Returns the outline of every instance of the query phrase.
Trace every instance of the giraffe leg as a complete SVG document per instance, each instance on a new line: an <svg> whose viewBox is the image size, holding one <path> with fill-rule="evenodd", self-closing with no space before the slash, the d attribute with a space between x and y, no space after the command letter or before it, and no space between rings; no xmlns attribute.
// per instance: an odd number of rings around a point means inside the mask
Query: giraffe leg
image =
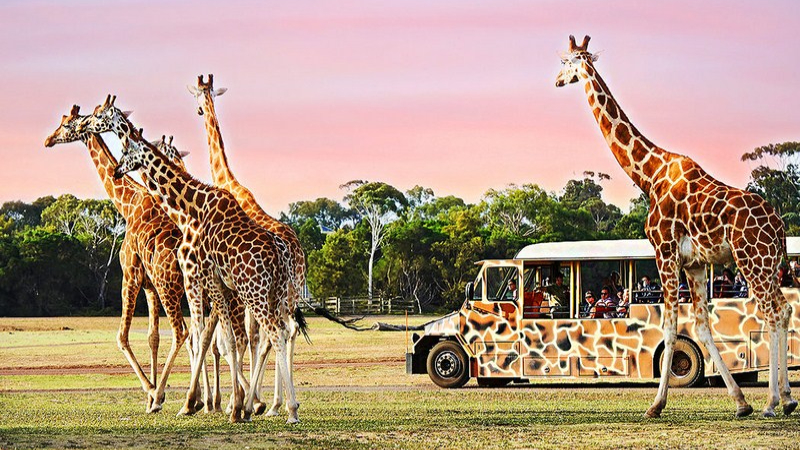
<svg viewBox="0 0 800 450"><path fill-rule="evenodd" d="M779 385L781 399L784 415L789 415L797 408L798 402L791 397L791 391L788 376L788 326L790 318L790 313L791 309L787 304L783 311L780 323L780 343L779 352L780 362Z"/></svg>
<svg viewBox="0 0 800 450"><path fill-rule="evenodd" d="M658 270L661 275L664 299L664 308L662 329L664 333L664 349L662 353L659 388L654 402L645 414L647 418L658 418L666 405L674 350L674 346L677 340L677 327L679 272L679 264L661 256L658 246L656 250Z"/></svg>
<svg viewBox="0 0 800 450"><path fill-rule="evenodd" d="M769 393L767 403L762 413L763 417L775 417L775 413L774 408L780 403L779 382L779 367L778 369L781 338L775 322L768 323L770 342L769 352L770 356L769 377Z"/></svg>
<svg viewBox="0 0 800 450"><path fill-rule="evenodd" d="M740 388L731 375L713 340L709 323L707 299L707 278L704 265L700 267L686 269L687 280L690 284L695 318L696 332L700 340L708 352L719 371L731 397L735 400L737 406L736 417L743 417L751 414L754 410L746 401Z"/></svg>
<svg viewBox="0 0 800 450"><path fill-rule="evenodd" d="M297 402L291 373L289 365L289 359L287 345L288 340L286 330L282 330L274 345L275 346L277 370L280 370L283 379L284 386L287 396L287 401L286 408L289 415L286 423L295 423L300 422L297 413L299 406Z"/></svg>
<svg viewBox="0 0 800 450"><path fill-rule="evenodd" d="M268 354L271 348L270 341L262 337L259 342L258 351L254 365L255 369L253 376L257 378L255 380L251 379L250 389L246 399L244 409L245 419L249 420L254 411L254 401L258 387L256 380L263 378L266 367L266 362ZM262 328L261 333L265 330Z"/></svg>
<svg viewBox="0 0 800 450"><path fill-rule="evenodd" d="M297 402L293 379L293 360L296 341L299 329L295 323L291 321L293 325L290 329L289 335L287 341L287 347L285 351L286 364L285 365L285 387L287 391L288 400L286 406L289 417L288 423L295 423L299 422L298 412L299 406L299 402Z"/></svg>
<svg viewBox="0 0 800 450"><path fill-rule="evenodd" d="M149 312L148 337L148 342L150 350L150 376L153 386L148 392L146 411L150 413L158 412L158 408L154 410L154 405L158 403L155 387L158 383L158 349L160 344L159 327L159 321L160 303L158 295L149 280L145 280L144 288L148 304Z"/></svg>
<svg viewBox="0 0 800 450"><path fill-rule="evenodd" d="M259 345L259 326L253 314L246 308L245 315L245 322L248 341L248 347L250 363L250 382L256 384L253 401L254 401L253 414L258 415L263 414L266 409L266 404L261 401L259 396L261 391L261 386L262 378L257 376L256 365L257 367L257 360L260 356Z"/></svg>
<svg viewBox="0 0 800 450"><path fill-rule="evenodd" d="M128 263L122 262L125 269L123 273L122 290L122 314L117 339L118 346L128 361L141 383L143 391L148 394L153 387L153 384L144 372L134 354L129 343L129 334L136 302L136 298L141 287L143 276L142 267L127 259ZM121 250L121 261L127 261L123 258L131 258L131 255L125 255Z"/></svg>
<svg viewBox="0 0 800 450"><path fill-rule="evenodd" d="M161 374L161 379L156 388L156 393L151 411L156 412L161 410L165 395L165 391L168 379L180 349L187 338L188 334L181 309L181 296L182 288L178 288L179 282L178 278L168 278L163 282L157 283L156 287L158 292L172 329L172 335L171 346Z"/></svg>
<svg viewBox="0 0 800 450"><path fill-rule="evenodd" d="M193 358L192 362L192 373L185 403L177 415L192 415L198 410L199 379L202 368L205 364L205 356L215 327L217 318L213 307L209 319L209 326L205 327L203 307L203 291L195 267L181 265L184 273L184 286L191 314L191 322L190 333Z"/></svg>
<svg viewBox="0 0 800 450"><path fill-rule="evenodd" d="M207 406L207 412L222 412L221 403L221 384L220 380L221 366L221 354L216 336L212 341L213 371L213 394L211 399ZM215 334L219 332L216 330Z"/></svg>

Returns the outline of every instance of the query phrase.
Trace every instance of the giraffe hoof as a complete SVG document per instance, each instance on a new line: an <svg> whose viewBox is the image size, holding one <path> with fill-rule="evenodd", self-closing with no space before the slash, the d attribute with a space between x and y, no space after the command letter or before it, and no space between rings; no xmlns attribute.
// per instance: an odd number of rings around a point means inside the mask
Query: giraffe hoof
<svg viewBox="0 0 800 450"><path fill-rule="evenodd" d="M278 406L274 406L264 414L266 415L264 416L270 417L279 416L280 414L280 407Z"/></svg>
<svg viewBox="0 0 800 450"><path fill-rule="evenodd" d="M298 417L289 417L286 422L288 424L295 424L300 422L300 421Z"/></svg>
<svg viewBox="0 0 800 450"><path fill-rule="evenodd" d="M241 413L241 411L237 411L236 413L232 413L229 418L230 423L242 423L248 421L244 419L243 420Z"/></svg>
<svg viewBox="0 0 800 450"><path fill-rule="evenodd" d="M775 412L772 410L765 410L764 412L763 410L762 416L765 418L775 418L776 416Z"/></svg>
<svg viewBox="0 0 800 450"><path fill-rule="evenodd" d="M798 404L798 402L794 400L792 400L783 405L783 411L784 415L789 415L797 408Z"/></svg>
<svg viewBox="0 0 800 450"><path fill-rule="evenodd" d="M194 406L194 410L197 411L203 410L206 405L201 401L197 401Z"/></svg>
<svg viewBox="0 0 800 450"><path fill-rule="evenodd" d="M250 411L244 411L243 414L243 422L247 422L248 423L252 421L252 412Z"/></svg>
<svg viewBox="0 0 800 450"><path fill-rule="evenodd" d="M162 409L162 405L160 404L154 404L148 409L147 413L152 414L160 412Z"/></svg>
<svg viewBox="0 0 800 450"><path fill-rule="evenodd" d="M254 405L254 409L253 414L255 415L259 415L264 414L267 409L267 405L263 402L259 402Z"/></svg>
<svg viewBox="0 0 800 450"><path fill-rule="evenodd" d="M196 413L197 410L193 408L190 408L186 406L184 406L177 414L176 416L190 416Z"/></svg>
<svg viewBox="0 0 800 450"><path fill-rule="evenodd" d="M738 406L735 416L739 418L748 416L752 414L753 410L752 406L748 405L743 406L739 407Z"/></svg>
<svg viewBox="0 0 800 450"><path fill-rule="evenodd" d="M650 418L660 418L661 416L661 410L653 408L649 408L645 414L645 417Z"/></svg>

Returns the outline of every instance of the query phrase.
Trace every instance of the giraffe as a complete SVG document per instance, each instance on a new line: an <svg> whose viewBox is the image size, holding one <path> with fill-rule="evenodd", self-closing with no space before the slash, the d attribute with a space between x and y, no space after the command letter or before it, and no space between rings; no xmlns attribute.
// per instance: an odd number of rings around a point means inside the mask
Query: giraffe
<svg viewBox="0 0 800 450"><path fill-rule="evenodd" d="M68 116L63 116L60 126L45 140L45 147L51 147L60 143L82 141L87 147L107 194L126 221L126 231L119 256L123 274L122 287L122 314L117 339L118 345L140 381L147 396L146 412L153 413L161 411L166 384L176 356L188 335L181 308L181 298L183 294L183 276L178 264L176 250L181 239L180 231L156 205L156 201L145 188L128 177L116 179L112 176L117 162L99 134L77 132L77 127L87 116L79 116L79 106L74 105ZM150 348L150 378L145 374L129 344L129 334L137 296L142 286L145 290L149 311L148 341ZM160 305L164 308L173 332L171 347L159 383L157 357L159 342L158 322Z"/></svg>
<svg viewBox="0 0 800 450"><path fill-rule="evenodd" d="M681 270L685 271L691 292L693 311L699 336L725 382L729 394L737 404L736 417L748 416L753 411L731 375L714 343L709 326L707 295L707 276L703 268L705 263L722 264L735 263L742 272L768 326L770 338L769 398L763 413L764 417L773 417L780 398L784 414L789 415L798 405L791 397L787 369L787 329L791 311L777 283L777 271L786 248L783 222L771 206L758 195L726 185L712 177L689 157L667 151L655 145L639 132L619 106L594 66L597 56L588 52L589 35L579 46L570 35L569 52L562 57L562 68L556 80L556 87L579 82L583 83L590 107L615 158L634 183L649 196L650 208L644 231L656 251L656 260L664 291L664 346L659 387L654 403L646 413L646 417L659 417L666 404L673 349L677 339L677 315L679 275Z"/></svg>
<svg viewBox="0 0 800 450"><path fill-rule="evenodd" d="M285 360L289 331L298 326L304 331L304 323L292 324L293 318L289 312L288 292L292 267L287 246L281 239L265 230L250 219L227 191L205 184L193 178L134 131L122 135L123 155L115 172L115 177L139 169L147 188L159 201L161 206L182 231L183 241L180 248L193 264L184 269L185 287L192 314L191 332L200 345L192 362L192 377L185 404L179 414L191 414L195 412L194 406L200 367L212 338L213 326L205 327L202 306L203 295L207 296L213 306L211 322L217 317L222 321L227 349L235 349L235 338L231 329L230 301L235 294L243 301L276 351L279 370L283 372L284 379L291 380ZM231 351L231 376L235 399L230 418L232 422L250 420L253 410L254 382L243 401L243 385L237 377L236 351ZM293 384L287 383L290 414L288 422L297 422L297 404ZM260 345L256 376L263 377L265 345ZM88 128L93 131L96 125L102 128L109 117L92 115ZM122 122L122 115L113 118L120 126L131 130L130 125Z"/></svg>
<svg viewBox="0 0 800 450"><path fill-rule="evenodd" d="M92 131L96 134L107 132L113 132L121 139L131 133L137 133L141 136L142 130L135 127L128 118L131 112L123 112L114 105L116 97L109 95L104 102L93 110L94 118L101 117L106 120L100 121L96 120L91 124ZM219 346L221 339L214 339L212 347L212 351L214 358L214 375L213 392L209 385L206 365L202 364L204 390L206 394L205 401L198 401L196 410L205 406L205 412L221 411L220 378L220 347L227 360L229 356L223 347ZM170 136L168 140L166 135L162 135L161 141L156 141L152 143L183 171L186 171L183 159L189 152L179 151L172 143L174 138ZM238 342L242 342L239 352L243 355L246 342L245 326L243 320L237 314L231 324ZM184 272L187 266L191 266L192 262L179 253L178 263ZM232 302L233 311L241 313L245 306L239 302ZM245 386L248 383L240 372L241 381ZM86 127L86 119L77 125L79 127ZM188 347L191 360L193 354L191 346ZM203 301L203 310L208 308L207 302ZM174 223L167 217L169 224L175 228ZM159 207L160 214L165 214ZM148 194L146 188L140 187ZM116 165L116 160L112 158Z"/></svg>
<svg viewBox="0 0 800 450"><path fill-rule="evenodd" d="M187 86L189 91L198 101L198 114L204 117L204 122L208 143L213 184L231 193L242 208L259 225L283 239L289 247L294 263L294 284L290 288L290 308L293 315L298 311L298 303L306 277L306 265L304 252L297 236L292 228L267 214L260 206L251 191L244 186L237 180L229 166L214 103L214 98L225 93L228 89L224 88L213 89L213 74L209 74L207 84L201 75L197 77L197 86ZM273 404L266 415L271 416L278 415L282 404L283 382L280 371L276 371ZM294 330L289 345L287 365L292 368L296 338L299 330ZM257 331L250 320L250 352L252 361L257 340ZM261 380L252 378L253 363L251 367L251 382L257 383L257 392L260 392ZM255 413L264 412L259 407Z"/></svg>

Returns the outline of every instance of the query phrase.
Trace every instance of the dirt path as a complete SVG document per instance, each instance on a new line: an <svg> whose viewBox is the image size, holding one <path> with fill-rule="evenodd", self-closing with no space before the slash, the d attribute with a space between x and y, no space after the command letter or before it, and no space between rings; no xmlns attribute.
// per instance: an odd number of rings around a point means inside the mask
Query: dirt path
<svg viewBox="0 0 800 450"><path fill-rule="evenodd" d="M30 367L0 368L0 376L41 375L71 375L94 374L118 375L131 373L131 367L126 365L102 366L96 365L75 365L71 366L52 366ZM338 367L365 367L381 365L402 365L405 360L402 356L393 358L361 359L328 360L323 362L311 362L295 361L294 366L299 369L320 369ZM172 373L188 373L191 369L187 366L174 366ZM267 368L270 369L274 368L274 364L270 363ZM245 364L245 371L249 371L249 366ZM148 367L142 367L147 371Z"/></svg>

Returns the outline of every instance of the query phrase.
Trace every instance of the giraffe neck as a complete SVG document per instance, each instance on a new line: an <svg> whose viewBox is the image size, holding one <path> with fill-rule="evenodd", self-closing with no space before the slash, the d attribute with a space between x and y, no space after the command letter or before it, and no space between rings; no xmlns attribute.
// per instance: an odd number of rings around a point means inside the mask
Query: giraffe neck
<svg viewBox="0 0 800 450"><path fill-rule="evenodd" d="M237 182L229 166L225 152L224 145L217 116L215 110L213 98L208 91L202 107L204 116L204 123L207 135L209 149L210 163L213 181L216 186L226 188L229 184Z"/></svg>
<svg viewBox="0 0 800 450"><path fill-rule="evenodd" d="M197 223L203 222L207 213L211 213L208 208L204 207L209 199L213 189L196 180L155 149L151 148L146 154L142 174L147 188L183 233L193 230Z"/></svg>
<svg viewBox="0 0 800 450"><path fill-rule="evenodd" d="M668 159L669 153L658 147L641 134L624 113L616 101L605 83L591 63L587 61L580 72L590 107L611 151L622 168L640 189L648 194L652 188L655 175L664 165Z"/></svg>
<svg viewBox="0 0 800 450"><path fill-rule="evenodd" d="M123 177L119 179L114 179L114 172L117 162L100 135L91 134L85 142L107 194L114 204L116 208L126 221L130 222L134 214L136 199L143 194L143 187L139 185L128 176Z"/></svg>

